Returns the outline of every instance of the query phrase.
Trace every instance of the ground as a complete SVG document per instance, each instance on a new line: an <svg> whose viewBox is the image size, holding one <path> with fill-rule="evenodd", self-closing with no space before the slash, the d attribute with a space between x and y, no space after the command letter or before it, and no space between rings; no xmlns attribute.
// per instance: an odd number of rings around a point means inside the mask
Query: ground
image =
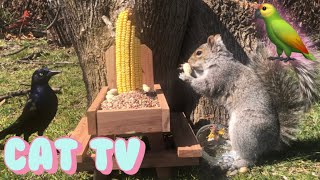
<svg viewBox="0 0 320 180"><path fill-rule="evenodd" d="M59 102L59 107L57 115L45 133L46 136L53 140L61 136L66 135L75 128L81 117L85 114L86 106L86 94L80 67L77 63L77 58L72 48L60 48L48 45L45 39L38 39L36 40L14 40L9 42L0 40L0 54L5 54L16 50L24 46L30 47L14 55L3 57L0 56L0 95L13 91L29 89L29 87L21 84L30 84L32 72L36 69L47 65L50 69L61 70L63 73L53 78L50 82L51 87L62 87L62 92L58 94ZM277 158L271 158L263 165L254 167L249 173L233 176L234 179L320 179L320 103L314 105L311 111L306 114L301 124L298 141L289 151ZM4 104L0 105L0 130L6 127L13 122L19 116L26 101L27 96L21 96L12 98L6 100ZM25 179L88 179L92 178L92 173L78 173L72 176L67 175L60 171L53 175L45 174L38 176L29 173L22 176ZM202 173L199 167L185 167L183 168L175 168L173 172L173 179L198 179ZM118 171L113 173L116 178L123 179L155 179L155 174L154 170L141 170L133 178L128 177ZM20 179L21 177L13 173L5 167L1 152L0 163L0 179ZM41 56L27 64L19 62L18 60L36 51L43 50ZM3 145L8 138L0 142ZM64 64L60 64L56 62L64 62ZM33 135L30 140L37 136Z"/></svg>

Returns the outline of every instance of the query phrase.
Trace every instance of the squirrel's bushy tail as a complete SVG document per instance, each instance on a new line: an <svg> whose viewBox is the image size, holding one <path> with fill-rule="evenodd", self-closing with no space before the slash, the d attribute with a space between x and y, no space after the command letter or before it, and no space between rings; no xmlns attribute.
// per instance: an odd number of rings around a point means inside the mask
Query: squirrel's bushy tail
<svg viewBox="0 0 320 180"><path fill-rule="evenodd" d="M257 50L257 56L250 58L252 59L251 64L258 75L266 86L267 89L272 99L276 112L277 110L280 124L282 145L289 145L291 141L296 139L295 135L297 131L297 127L301 119L303 114L318 97L319 92L318 88L317 77L318 72L316 67L313 65L309 65L299 60L289 62L292 68L281 62L268 60L268 54L261 45Z"/></svg>
<svg viewBox="0 0 320 180"><path fill-rule="evenodd" d="M296 74L299 81L300 90L302 94L302 98L305 100L307 105L311 105L314 102L319 99L319 71L318 62L306 61L301 61L297 60L299 61L290 61L290 64L295 73Z"/></svg>

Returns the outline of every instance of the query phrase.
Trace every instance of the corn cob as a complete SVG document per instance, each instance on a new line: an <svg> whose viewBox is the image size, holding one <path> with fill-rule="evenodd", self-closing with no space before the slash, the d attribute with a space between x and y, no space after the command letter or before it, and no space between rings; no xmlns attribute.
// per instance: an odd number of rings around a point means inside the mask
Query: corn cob
<svg viewBox="0 0 320 180"><path fill-rule="evenodd" d="M131 26L131 22L129 19L126 24L125 38L124 45L123 50L124 48L124 60L121 62L124 62L124 66L122 68L122 75L124 79L123 79L125 83L123 84L124 88L124 91L127 92L131 90L130 85L130 50L129 48L130 44Z"/></svg>
<svg viewBox="0 0 320 180"><path fill-rule="evenodd" d="M125 46L126 32L127 28L126 23L128 19L128 10L125 10L124 13L124 15L122 19L121 36L121 51L120 68L119 75L121 79L120 86L120 87L122 90L122 92L127 92L127 90L125 86L126 82L125 74L126 74L124 67L126 66L125 61L126 56L125 54L126 44Z"/></svg>
<svg viewBox="0 0 320 180"><path fill-rule="evenodd" d="M136 56L137 53L136 52L135 35L135 26L132 26L131 36L130 43L130 74L131 79L130 80L130 85L131 89L136 89L136 82L137 76L136 78L137 73L135 69L135 67L137 63L138 62L134 60L139 60Z"/></svg>
<svg viewBox="0 0 320 180"><path fill-rule="evenodd" d="M118 90L119 92L123 92L122 86L119 84L122 84L122 81L121 76L118 75L118 71L119 73L121 70L121 60L122 56L121 51L121 44L122 26L124 14L124 12L123 12L119 14L116 24L116 71L117 73L116 77L116 82L120 85L116 85L118 86Z"/></svg>
<svg viewBox="0 0 320 180"><path fill-rule="evenodd" d="M131 10L125 10L119 14L116 24L116 72L117 88L119 93L121 93L135 90L138 88L142 89L142 73L140 55L140 41L135 35L135 27L132 20L131 15L132 15Z"/></svg>
<svg viewBox="0 0 320 180"><path fill-rule="evenodd" d="M139 62L135 64L136 74L137 72L136 87L134 88L138 89L141 89L142 87L142 68L141 64L140 49L140 39L136 38L135 39L135 44L136 44L135 46L136 50L135 50L137 54L136 57L138 60L139 58Z"/></svg>

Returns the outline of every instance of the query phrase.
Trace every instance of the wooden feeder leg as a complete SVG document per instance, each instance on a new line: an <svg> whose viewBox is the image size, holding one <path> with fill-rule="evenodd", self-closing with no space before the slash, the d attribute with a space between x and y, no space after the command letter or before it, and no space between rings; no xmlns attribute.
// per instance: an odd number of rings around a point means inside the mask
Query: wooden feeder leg
<svg viewBox="0 0 320 180"><path fill-rule="evenodd" d="M156 174L157 172L158 179L163 180L167 180L171 178L172 176L172 169L169 167L159 167L157 168L156 169Z"/></svg>
<svg viewBox="0 0 320 180"><path fill-rule="evenodd" d="M150 147L152 152L156 152L165 151L165 145L162 133L153 133L155 134L150 134L147 136L149 141ZM157 167L156 170L158 178L162 180L162 179L166 180L170 178L171 176L171 168L167 167Z"/></svg>

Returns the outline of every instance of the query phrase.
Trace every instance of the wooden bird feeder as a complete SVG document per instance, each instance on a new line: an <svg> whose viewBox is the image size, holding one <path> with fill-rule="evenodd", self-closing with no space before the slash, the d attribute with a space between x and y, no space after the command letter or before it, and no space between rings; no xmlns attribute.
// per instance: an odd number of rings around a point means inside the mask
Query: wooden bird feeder
<svg viewBox="0 0 320 180"><path fill-rule="evenodd" d="M108 90L116 87L116 78L115 55L115 48L113 46L107 50L106 55L109 58L106 62L107 71L108 87L102 88L97 97L89 108L87 113L89 129L89 133L93 135L99 135L97 136L105 135L141 133L164 132L170 132L170 114L168 105L164 95L159 84L154 85L152 54L151 50L146 45L141 45L141 51L142 77L143 84L147 85L156 91L160 107L134 109L108 110L101 110L100 106L106 95Z"/></svg>
<svg viewBox="0 0 320 180"><path fill-rule="evenodd" d="M107 136L114 139L118 136L124 137L139 136L146 136L151 149L146 152L141 168L156 168L159 177L167 178L169 167L182 166L198 165L201 154L201 148L188 122L183 113L170 113L168 104L159 84L154 84L152 51L145 45L141 45L141 50L140 54L143 74L142 82L155 90L160 107L133 109L111 110L101 110L101 104L105 99L108 89L116 88L115 55L115 49L112 45L105 53L106 61L108 87L103 87L87 111L87 117L83 117L76 128L71 134L71 137L79 141L83 147L83 151L77 154L78 167L78 171L90 170L95 170L94 163L95 154L88 154L88 145L91 138L95 136ZM175 150L166 148L166 144L163 133L172 134L175 146ZM113 170L119 169L118 164L114 161Z"/></svg>

